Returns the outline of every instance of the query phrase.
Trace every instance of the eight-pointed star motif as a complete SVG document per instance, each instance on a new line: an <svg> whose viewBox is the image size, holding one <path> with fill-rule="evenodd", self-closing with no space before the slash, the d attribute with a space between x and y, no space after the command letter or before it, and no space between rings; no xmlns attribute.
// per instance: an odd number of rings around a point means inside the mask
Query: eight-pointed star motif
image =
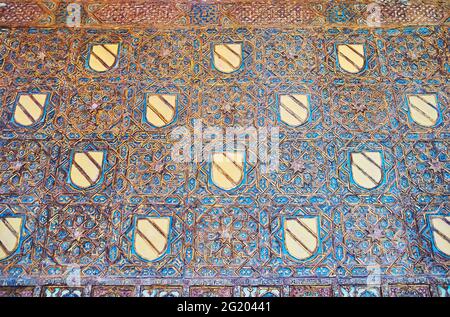
<svg viewBox="0 0 450 317"><path fill-rule="evenodd" d="M306 167L304 161L300 159L295 159L291 164L291 168L295 173L299 172L300 173L306 170Z"/></svg>

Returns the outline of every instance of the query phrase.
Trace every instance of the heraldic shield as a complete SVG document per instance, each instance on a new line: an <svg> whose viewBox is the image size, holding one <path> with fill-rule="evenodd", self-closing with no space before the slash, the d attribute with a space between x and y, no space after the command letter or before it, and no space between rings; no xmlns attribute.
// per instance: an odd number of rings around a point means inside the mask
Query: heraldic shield
<svg viewBox="0 0 450 317"><path fill-rule="evenodd" d="M372 189L380 185L383 179L383 170L382 168L383 160L381 152L375 151L372 152L368 151L363 152L354 152L350 154L351 177L354 182L359 186L366 189Z"/></svg>
<svg viewBox="0 0 450 317"><path fill-rule="evenodd" d="M241 67L243 60L243 47L242 43L231 43L229 44L217 44L213 45L213 62L215 69L221 72L226 73L231 73L237 71Z"/></svg>
<svg viewBox="0 0 450 317"><path fill-rule="evenodd" d="M106 157L105 153L102 151L87 151L85 152L75 152L71 160L70 173L69 172L70 179L70 183L77 187L81 189L87 189L93 187L99 183L103 176L104 161Z"/></svg>
<svg viewBox="0 0 450 317"><path fill-rule="evenodd" d="M159 259L167 252L169 243L169 236L171 225L171 217L143 217L141 218L137 218L135 222L133 244L134 251L139 257L146 261L154 261Z"/></svg>
<svg viewBox="0 0 450 317"><path fill-rule="evenodd" d="M146 94L145 111L145 118L147 122L153 126L158 128L166 126L170 124L174 121L177 110L177 95L165 94Z"/></svg>
<svg viewBox="0 0 450 317"><path fill-rule="evenodd" d="M310 116L310 107L309 96L305 94L290 94L288 95L281 95L279 98L279 110L280 120L288 125L292 127L297 127L307 122Z"/></svg>
<svg viewBox="0 0 450 317"><path fill-rule="evenodd" d="M286 251L294 258L298 260L307 260L317 253L319 246L319 217L315 216L316 217L302 217L288 218L284 219L283 227L284 229L284 246Z"/></svg>
<svg viewBox="0 0 450 317"><path fill-rule="evenodd" d="M224 190L231 190L236 188L240 186L244 178L245 172L245 152L219 152L213 154L212 158L210 174L212 183Z"/></svg>
<svg viewBox="0 0 450 317"><path fill-rule="evenodd" d="M16 252L18 248L20 243L23 221L23 217L0 217L0 261L7 258Z"/></svg>
<svg viewBox="0 0 450 317"><path fill-rule="evenodd" d="M358 73L364 70L366 62L365 50L363 44L339 44L336 46L337 52L337 57L340 68L346 72L354 74Z"/></svg>
<svg viewBox="0 0 450 317"><path fill-rule="evenodd" d="M417 94L415 95L410 95L407 97L408 101L409 114L412 121L423 127L433 127L438 122L439 118L438 102L436 94Z"/></svg>
<svg viewBox="0 0 450 317"><path fill-rule="evenodd" d="M120 45L117 43L108 43L104 44L96 44L92 45L89 53L88 62L89 67L94 71L99 73L106 72L110 70L116 66L118 59L119 53L119 49Z"/></svg>
<svg viewBox="0 0 450 317"><path fill-rule="evenodd" d="M16 100L14 112L13 117L14 122L21 126L25 127L29 127L34 125L37 123L42 121L45 114L46 107L49 99L49 93L21 93Z"/></svg>
<svg viewBox="0 0 450 317"><path fill-rule="evenodd" d="M430 221L431 229L433 237L433 242L436 249L446 256L450 258L450 216L431 216Z"/></svg>

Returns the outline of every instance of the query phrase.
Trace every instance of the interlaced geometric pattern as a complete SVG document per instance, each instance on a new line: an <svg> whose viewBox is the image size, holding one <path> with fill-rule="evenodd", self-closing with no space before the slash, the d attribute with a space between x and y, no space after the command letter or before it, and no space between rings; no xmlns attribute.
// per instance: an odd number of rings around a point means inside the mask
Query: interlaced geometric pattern
<svg viewBox="0 0 450 317"><path fill-rule="evenodd" d="M435 1L392 2L346 1L201 1L83 1L73 14L67 1L5 1L0 13L0 296L148 296L450 296L450 219L449 4ZM232 143L231 149L218 148L226 128L240 128L268 132L269 152L278 154L275 168L263 160L264 151ZM188 160L178 159L185 149L190 155ZM65 24L75 13L76 24Z"/></svg>

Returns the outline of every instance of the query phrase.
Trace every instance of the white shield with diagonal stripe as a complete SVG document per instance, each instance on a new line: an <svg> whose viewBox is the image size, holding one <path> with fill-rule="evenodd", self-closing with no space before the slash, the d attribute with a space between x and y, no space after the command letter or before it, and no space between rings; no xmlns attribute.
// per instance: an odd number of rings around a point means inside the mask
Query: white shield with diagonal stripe
<svg viewBox="0 0 450 317"><path fill-rule="evenodd" d="M98 44L92 45L89 54L88 64L91 69L97 72L105 72L111 69L116 65L118 60L119 50L120 45L117 43L107 43L103 44Z"/></svg>
<svg viewBox="0 0 450 317"><path fill-rule="evenodd" d="M341 69L347 72L355 74L361 72L365 67L366 59L364 45L362 44L337 44L337 56L339 65Z"/></svg>
<svg viewBox="0 0 450 317"><path fill-rule="evenodd" d="M101 178L103 174L103 169L105 154L103 151L87 151L85 152L75 152L72 158L70 170L70 182L77 187L81 189L86 189L94 186L98 183Z"/></svg>
<svg viewBox="0 0 450 317"><path fill-rule="evenodd" d="M210 173L211 177L211 181L217 186L222 189L227 190L231 190L237 188L242 182L244 178L245 168L245 153L241 152L220 152L218 153L214 153L212 157L211 168Z"/></svg>
<svg viewBox="0 0 450 317"><path fill-rule="evenodd" d="M143 218L137 218L135 223L133 245L135 253L144 260L149 261L154 261L160 258L167 252L169 243L169 236L171 224L171 217L145 217Z"/></svg>
<svg viewBox="0 0 450 317"><path fill-rule="evenodd" d="M14 112L13 117L14 122L22 126L27 127L32 126L43 119L45 112L46 107L49 97L49 93L21 93L16 100L15 108Z"/></svg>
<svg viewBox="0 0 450 317"><path fill-rule="evenodd" d="M431 226L433 237L434 244L437 249L441 252L447 256L450 256L450 216L432 216L430 218Z"/></svg>
<svg viewBox="0 0 450 317"><path fill-rule="evenodd" d="M310 107L309 96L305 94L288 94L284 95L280 95L279 100L279 110L280 120L288 125L293 127L297 127L305 123L309 119L310 113Z"/></svg>
<svg viewBox="0 0 450 317"><path fill-rule="evenodd" d="M284 219L283 227L284 229L284 246L286 251L293 257L298 260L305 260L313 256L318 251L319 245L319 217L299 217L288 219Z"/></svg>
<svg viewBox="0 0 450 317"><path fill-rule="evenodd" d="M174 121L177 111L177 95L169 94L147 94L146 98L145 107L145 115L146 121L155 127L162 127L166 126L170 124Z"/></svg>
<svg viewBox="0 0 450 317"><path fill-rule="evenodd" d="M8 257L14 253L17 249L19 245L21 237L23 218L21 217L0 217L0 261Z"/></svg>
<svg viewBox="0 0 450 317"><path fill-rule="evenodd" d="M415 94L413 95L407 95L408 100L409 114L411 119L416 123L424 127L430 127L434 126L438 121L439 117L438 102L436 94Z"/></svg>
<svg viewBox="0 0 450 317"><path fill-rule="evenodd" d="M383 161L381 152L375 151L365 151L361 152L354 152L350 153L351 176L354 182L358 185L366 189L372 189L378 186L382 182L383 178Z"/></svg>
<svg viewBox="0 0 450 317"><path fill-rule="evenodd" d="M237 70L241 67L243 59L242 57L243 55L242 53L243 47L242 43L231 43L227 44L217 44L213 45L213 61L215 69L221 72L226 73L231 73Z"/></svg>

